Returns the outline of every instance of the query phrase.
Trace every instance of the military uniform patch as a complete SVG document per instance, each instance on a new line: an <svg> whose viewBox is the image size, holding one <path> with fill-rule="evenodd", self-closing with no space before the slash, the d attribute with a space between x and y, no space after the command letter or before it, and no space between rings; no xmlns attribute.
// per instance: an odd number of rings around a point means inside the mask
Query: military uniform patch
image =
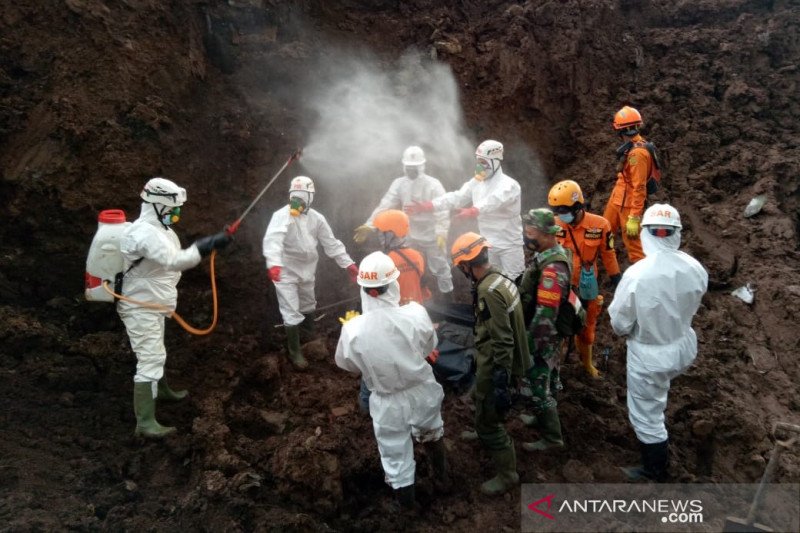
<svg viewBox="0 0 800 533"><path fill-rule="evenodd" d="M606 242L608 250L614 249L614 237L613 233L609 231L607 234Z"/></svg>
<svg viewBox="0 0 800 533"><path fill-rule="evenodd" d="M637 164L638 160L636 156L630 156L628 159L628 165L633 166L634 166Z"/></svg>
<svg viewBox="0 0 800 533"><path fill-rule="evenodd" d="M541 283L543 288L547 289L551 289L555 283L555 280L551 277L548 276L543 278Z"/></svg>

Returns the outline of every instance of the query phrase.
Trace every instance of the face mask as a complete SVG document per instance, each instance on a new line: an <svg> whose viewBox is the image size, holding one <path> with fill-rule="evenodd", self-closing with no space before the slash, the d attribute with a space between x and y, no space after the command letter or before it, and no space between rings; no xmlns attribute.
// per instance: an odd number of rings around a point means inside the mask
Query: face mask
<svg viewBox="0 0 800 533"><path fill-rule="evenodd" d="M523 239L525 247L529 250L535 252L539 250L541 245L538 240L529 238L523 234Z"/></svg>
<svg viewBox="0 0 800 533"><path fill-rule="evenodd" d="M475 173L474 178L479 181L483 181L487 179L493 175L493 170L491 161L479 159L475 168Z"/></svg>
<svg viewBox="0 0 800 533"><path fill-rule="evenodd" d="M164 226L168 226L178 222L180 219L180 212L181 210L179 206L177 206L161 213L160 214L160 221Z"/></svg>
<svg viewBox="0 0 800 533"><path fill-rule="evenodd" d="M295 217L306 211L307 206L305 201L298 197L291 197L290 200L290 214Z"/></svg>
<svg viewBox="0 0 800 533"><path fill-rule="evenodd" d="M409 179L413 180L417 178L421 175L421 166L405 166L404 168L405 174Z"/></svg>
<svg viewBox="0 0 800 533"><path fill-rule="evenodd" d="M575 217L573 213L566 213L564 214L560 214L556 215L560 220L567 224L571 224L574 221Z"/></svg>
<svg viewBox="0 0 800 533"><path fill-rule="evenodd" d="M475 280L474 276L473 276L471 267L465 266L459 263L458 268L467 279L474 282Z"/></svg>

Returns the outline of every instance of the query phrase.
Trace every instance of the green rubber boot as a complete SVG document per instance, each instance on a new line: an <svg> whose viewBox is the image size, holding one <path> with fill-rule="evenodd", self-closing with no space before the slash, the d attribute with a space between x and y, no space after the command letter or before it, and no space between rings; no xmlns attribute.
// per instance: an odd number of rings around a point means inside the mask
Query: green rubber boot
<svg viewBox="0 0 800 533"><path fill-rule="evenodd" d="M436 441L426 443L425 445L430 453L434 474L434 485L437 490L442 493L449 493L452 489L452 483L449 472L446 454L446 450L444 438L443 437Z"/></svg>
<svg viewBox="0 0 800 533"><path fill-rule="evenodd" d="M156 403L153 397L152 382L134 382L134 407L137 423L135 431L135 435L153 439L159 439L175 432L177 428L163 426L158 423L155 418L155 411Z"/></svg>
<svg viewBox="0 0 800 533"><path fill-rule="evenodd" d="M519 414L519 418L525 426L530 427L538 427L539 421L536 415L530 415L523 413Z"/></svg>
<svg viewBox="0 0 800 533"><path fill-rule="evenodd" d="M461 432L460 437L461 440L469 442L476 441L477 441L479 437L476 431L466 430Z"/></svg>
<svg viewBox="0 0 800 533"><path fill-rule="evenodd" d="M307 368L308 364L302 354L300 346L300 334L298 325L291 326L287 324L285 327L287 339L287 351L289 359L296 368L302 370Z"/></svg>
<svg viewBox="0 0 800 533"><path fill-rule="evenodd" d="M495 477L483 483L480 488L482 493L489 496L494 496L502 494L519 484L519 476L516 469L516 459L513 441L510 447L502 450L493 450L491 453L498 473Z"/></svg>
<svg viewBox="0 0 800 533"><path fill-rule="evenodd" d="M181 390L175 391L170 388L167 382L166 377L162 377L158 382L158 392L157 399L167 401L180 401L188 396L188 390Z"/></svg>
<svg viewBox="0 0 800 533"><path fill-rule="evenodd" d="M300 330L301 342L304 343L308 342L314 339L316 334L316 325L313 313L304 314L305 319L299 326Z"/></svg>
<svg viewBox="0 0 800 533"><path fill-rule="evenodd" d="M522 443L523 450L530 451L541 451L553 448L562 448L564 445L562 435L560 422L556 405L545 409L539 416L542 439L531 443Z"/></svg>

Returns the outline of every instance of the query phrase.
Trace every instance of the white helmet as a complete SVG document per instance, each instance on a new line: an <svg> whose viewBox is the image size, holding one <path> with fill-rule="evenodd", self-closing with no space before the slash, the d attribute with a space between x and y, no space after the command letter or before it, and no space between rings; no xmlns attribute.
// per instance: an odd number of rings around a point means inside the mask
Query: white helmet
<svg viewBox="0 0 800 533"><path fill-rule="evenodd" d="M426 161L424 151L420 147L416 146L408 146L403 153L401 161L404 166L418 166L424 164Z"/></svg>
<svg viewBox="0 0 800 533"><path fill-rule="evenodd" d="M185 189L176 185L175 183L167 179L160 177L156 177L149 180L145 185L139 196L146 202L151 203L156 203L171 207L178 207L183 205L187 200L187 194Z"/></svg>
<svg viewBox="0 0 800 533"><path fill-rule="evenodd" d="M382 252L377 251L370 254L364 258L359 266L359 270L357 283L361 286L370 288L377 287L381 287L387 285L398 278L400 273L393 261L390 257Z"/></svg>
<svg viewBox="0 0 800 533"><path fill-rule="evenodd" d="M668 204L654 204L645 211L641 223L642 226L660 226L678 228L682 228L679 212L673 207Z"/></svg>
<svg viewBox="0 0 800 533"><path fill-rule="evenodd" d="M308 177L304 176L296 176L292 181L290 187L290 193L294 191L304 191L312 194L315 193L315 188L313 180Z"/></svg>
<svg viewBox="0 0 800 533"><path fill-rule="evenodd" d="M477 148L475 153L476 157L488 159L503 160L503 144L494 140L484 140Z"/></svg>

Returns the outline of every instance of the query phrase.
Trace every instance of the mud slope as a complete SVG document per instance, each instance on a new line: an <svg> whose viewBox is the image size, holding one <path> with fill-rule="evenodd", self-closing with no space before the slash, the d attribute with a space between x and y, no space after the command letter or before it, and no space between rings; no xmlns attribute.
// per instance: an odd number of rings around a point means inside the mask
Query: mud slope
<svg viewBox="0 0 800 533"><path fill-rule="evenodd" d="M259 242L269 213L285 200L268 194L217 263L222 318L215 334L193 338L171 323L167 330L168 372L174 384L191 389L190 401L158 408L162 421L179 427L179 435L161 444L134 440L130 374L135 363L117 317L108 307L83 303L80 281L98 210L115 206L135 214L137 190L150 175L164 174L190 190L179 231L185 243L229 223L308 132L294 88L314 77L311 69L332 45L368 48L387 64L411 48L450 64L458 80L469 127L475 138L495 137L508 145L506 169L523 184L526 208L543 204L541 176L516 154L525 147L538 153L546 180L578 179L600 212L612 187L614 139L609 125L612 112L628 102L640 109L668 164L662 200L673 202L683 213L685 249L705 263L713 282L695 323L702 348L695 368L674 382L668 412L675 477L682 481L751 481L759 478L772 445L768 432L774 421L800 422L796 344L800 285L798 237L800 15L792 2L743 0L684 2L581 1L461 2L454 8L435 2L297 2L288 7L272 1L198 2L67 0L63 2L23 0L0 7L0 417L0 529L12 531L63 529L392 530L410 526L391 515L370 422L355 411L357 380L336 370L331 359L337 336L335 310L320 322L320 341L311 349L312 371L294 374L283 360L275 299L264 278ZM606 320L599 328L598 352L610 348L605 380L591 383L573 361L565 364L565 391L559 400L568 449L546 456L519 456L522 481L621 482L616 466L636 460L635 439L625 416L624 345L609 334ZM425 451L417 450L421 516L414 529L519 529L518 493L492 501L480 497L476 487L492 470L479 446L451 439L471 423L470 401L449 394L444 415L457 491L433 496ZM194 324L209 323L208 264L183 276L180 311ZM320 303L352 294L342 273L323 260L320 276ZM333 231L345 238L369 209L320 202L322 212L339 214ZM800 481L800 457L786 452L777 478L788 483ZM763 213L745 220L742 209L756 193L768 196ZM746 282L758 289L751 307L729 295ZM517 443L536 435L514 420L508 425ZM357 259L369 250L349 247Z"/></svg>

